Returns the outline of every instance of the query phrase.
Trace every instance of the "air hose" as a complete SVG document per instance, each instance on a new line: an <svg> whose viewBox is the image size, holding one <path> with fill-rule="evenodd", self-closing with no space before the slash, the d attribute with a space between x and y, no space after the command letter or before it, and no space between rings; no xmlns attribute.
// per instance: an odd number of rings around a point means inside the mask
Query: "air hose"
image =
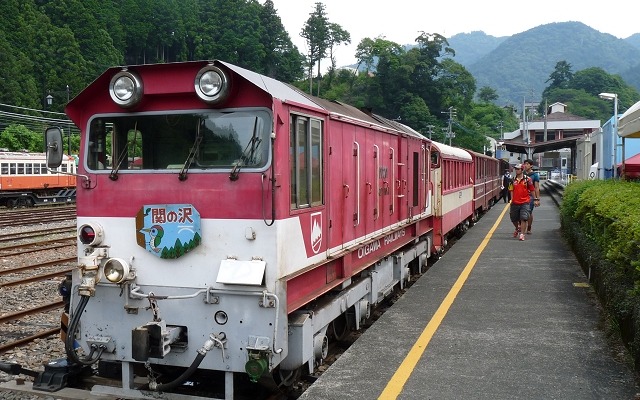
<svg viewBox="0 0 640 400"><path fill-rule="evenodd" d="M186 381L189 377L195 373L208 351L212 349L216 344L223 346L220 340L211 335L209 339L204 343L203 347L197 350L197 355L191 364L179 377L172 381L164 384L158 384L154 381L150 382L149 387L151 390L158 391L165 391L172 390Z"/></svg>
<svg viewBox="0 0 640 400"><path fill-rule="evenodd" d="M155 386L152 382L149 386L152 390L161 392L164 391L168 391L173 389L185 382L198 368L200 364L206 355L205 353L198 352L197 356L192 363L179 377L172 381L164 384L155 384Z"/></svg>
<svg viewBox="0 0 640 400"><path fill-rule="evenodd" d="M104 350L104 347L100 348L96 357L92 358L93 355L97 349L96 348L92 348L88 356L81 359L75 351L74 342L75 333L77 329L83 312L89 300L89 296L82 295L78 306L73 314L65 340L65 351L68 359L75 363L83 365L91 365L98 361Z"/></svg>

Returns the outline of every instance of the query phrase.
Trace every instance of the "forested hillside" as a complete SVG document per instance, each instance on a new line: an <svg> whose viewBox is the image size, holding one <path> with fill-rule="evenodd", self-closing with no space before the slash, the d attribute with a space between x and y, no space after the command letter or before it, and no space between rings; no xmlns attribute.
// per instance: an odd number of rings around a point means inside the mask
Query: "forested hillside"
<svg viewBox="0 0 640 400"><path fill-rule="evenodd" d="M449 44L455 51L455 60L466 67L472 65L480 59L493 51L503 42L510 37L495 37L480 31L475 31L470 33L463 33L457 34L448 39Z"/></svg>
<svg viewBox="0 0 640 400"><path fill-rule="evenodd" d="M107 68L114 65L168 62L217 58L232 62L285 81L292 81L302 78L304 58L293 45L270 1L263 5L256 1L210 0L2 0L0 4L0 14L3 18L0 30L0 102L33 108L43 108L43 98L49 93L55 97L56 110L61 111L68 94L72 97Z"/></svg>
<svg viewBox="0 0 640 400"><path fill-rule="evenodd" d="M512 36L501 42L497 47L474 63L465 65L477 80L478 87L489 86L495 89L499 96L499 104L522 104L525 97L531 100L540 101L544 89L548 84L547 80L558 62L565 61L572 65L574 71L592 67L599 67L611 74L633 76L625 72L640 66L640 49L626 41L597 31L579 22L564 22L543 25ZM640 89L640 84L635 88Z"/></svg>

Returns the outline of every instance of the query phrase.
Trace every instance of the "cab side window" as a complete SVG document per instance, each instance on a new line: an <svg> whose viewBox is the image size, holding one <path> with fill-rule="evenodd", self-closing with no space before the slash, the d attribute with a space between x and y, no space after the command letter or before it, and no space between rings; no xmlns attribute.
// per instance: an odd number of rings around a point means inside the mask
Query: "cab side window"
<svg viewBox="0 0 640 400"><path fill-rule="evenodd" d="M306 208L323 204L324 197L323 180L323 128L321 120L310 117L292 114L290 118L290 175L291 209Z"/></svg>

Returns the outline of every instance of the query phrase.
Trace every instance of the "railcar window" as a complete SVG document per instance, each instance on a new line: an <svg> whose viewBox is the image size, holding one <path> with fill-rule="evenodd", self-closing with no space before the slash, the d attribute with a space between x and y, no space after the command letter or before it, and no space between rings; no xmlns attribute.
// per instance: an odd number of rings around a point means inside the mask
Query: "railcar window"
<svg viewBox="0 0 640 400"><path fill-rule="evenodd" d="M439 167L440 153L437 151L432 151L431 154L431 167L433 168L437 168Z"/></svg>
<svg viewBox="0 0 640 400"><path fill-rule="evenodd" d="M190 157L190 151L195 151L188 171L207 170L223 170L227 171L236 166L241 166L243 171L253 168L264 168L268 163L270 136L272 126L269 112L263 109L253 109L238 111L223 111L215 110L196 113L174 114L145 114L120 116L98 117L91 120L86 161L88 169L125 171L146 170L169 170L180 171ZM201 140L196 141L198 134Z"/></svg>
<svg viewBox="0 0 640 400"><path fill-rule="evenodd" d="M8 163L2 163L0 166L0 173L3 175L8 175L9 171L9 167Z"/></svg>
<svg viewBox="0 0 640 400"><path fill-rule="evenodd" d="M296 115L291 115L290 120L290 192L292 209L304 208L323 204L324 195L323 182L323 141L322 122L317 119Z"/></svg>

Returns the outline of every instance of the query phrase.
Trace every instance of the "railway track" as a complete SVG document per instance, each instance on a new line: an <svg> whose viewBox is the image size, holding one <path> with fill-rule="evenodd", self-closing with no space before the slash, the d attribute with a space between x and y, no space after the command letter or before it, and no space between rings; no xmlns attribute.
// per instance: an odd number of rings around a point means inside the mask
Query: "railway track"
<svg viewBox="0 0 640 400"><path fill-rule="evenodd" d="M62 349L57 338L60 328L60 315L64 306L58 291L59 283L67 272L72 270L77 260L75 229L75 207L64 207L60 206L25 210L0 211L0 224L3 228L0 237L0 357L23 354L23 349L32 346L37 346L52 341L50 348L58 345Z"/></svg>
<svg viewBox="0 0 640 400"><path fill-rule="evenodd" d="M44 250L55 249L68 246L76 246L76 237L66 237L68 238L46 240L36 244L29 243L10 246L0 248L0 257L4 257L22 255L39 252Z"/></svg>
<svg viewBox="0 0 640 400"><path fill-rule="evenodd" d="M43 207L34 209L16 210L4 210L0 211L0 227L6 228L33 225L35 226L45 224L68 221L74 221L76 217L76 206L59 206Z"/></svg>

